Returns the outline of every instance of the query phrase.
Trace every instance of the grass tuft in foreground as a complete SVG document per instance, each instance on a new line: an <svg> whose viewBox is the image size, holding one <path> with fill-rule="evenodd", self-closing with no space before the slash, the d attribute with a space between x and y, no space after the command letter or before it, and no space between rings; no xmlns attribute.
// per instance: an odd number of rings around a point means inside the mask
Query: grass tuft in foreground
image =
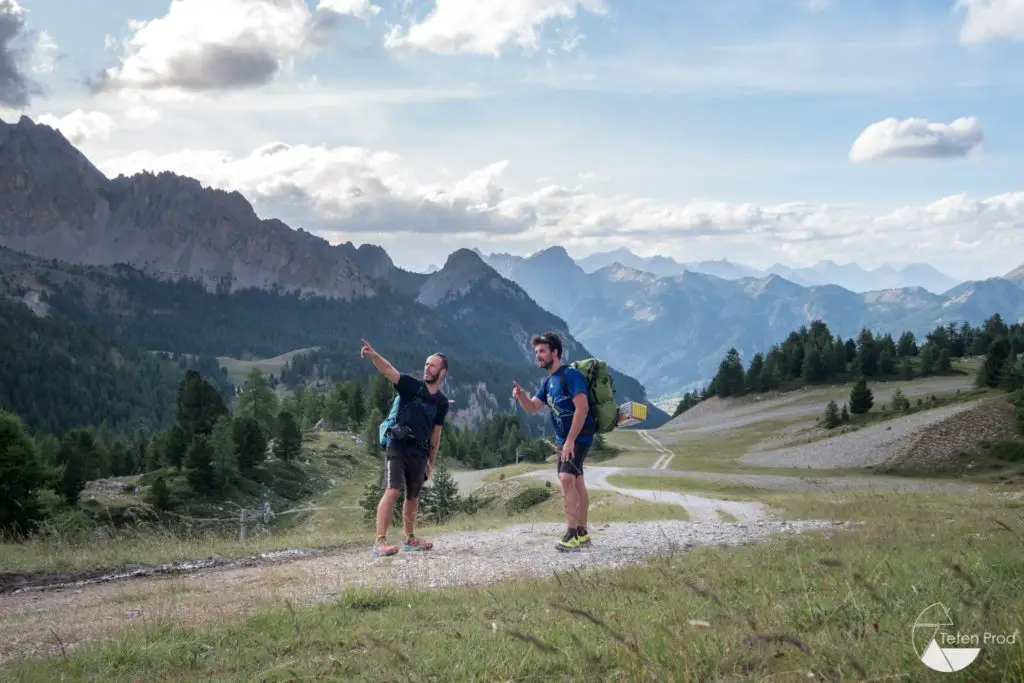
<svg viewBox="0 0 1024 683"><path fill-rule="evenodd" d="M611 572L555 574L548 580L439 591L353 589L331 604L297 611L290 604L209 630L185 630L167 621L133 630L113 644L81 647L44 662L28 662L8 668L0 677L16 681L89 680L129 681L240 680L592 681L596 680L751 681L865 680L962 681L1024 681L1020 605L1024 603L1023 500L993 495L861 494L802 496L809 509L836 519L864 520L852 531L789 538L736 549L697 548L685 555ZM922 665L915 650L911 629L920 612L937 601L947 606L960 633L1018 633L1017 645L984 645L973 665L955 675L934 672Z"/></svg>

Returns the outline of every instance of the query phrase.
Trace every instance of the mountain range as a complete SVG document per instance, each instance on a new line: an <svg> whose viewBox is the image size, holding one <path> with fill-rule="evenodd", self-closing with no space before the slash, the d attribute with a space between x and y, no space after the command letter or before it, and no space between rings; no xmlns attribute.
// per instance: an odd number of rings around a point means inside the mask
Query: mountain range
<svg viewBox="0 0 1024 683"><path fill-rule="evenodd" d="M502 275L520 284L541 306L564 318L580 341L642 382L655 397L676 396L683 390L710 380L729 348L734 346L746 359L780 341L791 331L817 318L825 321L833 332L849 339L865 327L880 333L909 330L922 337L938 325L966 321L976 325L997 312L1008 322L1024 319L1024 266L1000 277L962 283L937 295L919 286L857 292L832 284L804 286L776 274L727 278L688 270L666 277L615 262L588 274L562 247L552 247L527 257L493 253L483 258ZM560 273L553 288L552 273Z"/></svg>
<svg viewBox="0 0 1024 683"><path fill-rule="evenodd" d="M174 343L163 350L242 357L275 355L298 348L327 347L308 368L311 380L344 370L355 372L349 347L365 335L378 347L419 365L423 351L443 346L464 360L462 376L453 369L452 390L459 395L459 419L470 422L506 404L511 378L540 379L527 339L535 332L554 328L564 334L569 359L594 353L614 367L619 400L674 396L709 379L730 346L747 358L781 340L791 331L819 317L846 339L867 326L875 331L927 333L937 325L965 320L977 325L995 312L1010 322L1024 317L1024 266L1001 277L961 283L937 292L920 285L857 291L834 284L803 284L778 274L743 274L742 267L722 260L722 275L699 272L667 259L637 259L631 252L611 252L631 262L612 261L589 272L559 246L525 257L461 249L449 255L443 267L419 274L397 267L385 250L375 245L334 244L275 219L260 219L242 194L203 187L198 181L166 172L108 179L57 131L23 117L15 124L0 124L0 246L43 260L25 267L36 273L52 260L76 264L77 272L55 263L44 279L24 277L16 296L42 310L47 306L90 323L113 326L147 349ZM945 276L925 267L900 270L901 276L931 277L936 288ZM591 269L602 262L593 256L585 261Z"/></svg>
<svg viewBox="0 0 1024 683"><path fill-rule="evenodd" d="M667 277L680 275L687 271L712 275L724 279L759 278L774 274L803 286L834 284L854 292L864 292L886 289L920 287L933 293L941 293L957 285L960 281L941 272L929 264L913 263L898 267L886 264L873 269L865 269L855 263L841 264L828 260L820 261L812 266L795 268L776 263L764 270L723 259L681 263L666 256L641 257L622 247L614 251L600 252L574 260L585 272L591 273L616 263L641 271Z"/></svg>
<svg viewBox="0 0 1024 683"><path fill-rule="evenodd" d="M22 302L41 315L59 315L78 322L118 330L124 338L147 349L218 356L269 357L299 348L324 347L328 355L307 380L334 374L324 363L362 374L373 370L356 353L361 338L370 339L378 350L402 362L401 370L418 373L426 353L445 349L453 364L445 390L456 402L452 412L456 424L470 425L509 405L513 379L535 386L545 373L535 365L529 339L533 333L554 329L564 336L567 360L591 355L560 318L539 307L520 286L498 274L471 250L456 250L434 274L413 273L397 268L384 249L372 245L334 244L277 220L260 219L243 195L203 187L198 181L171 173L142 173L109 179L57 131L23 116L16 124L0 123L0 247L0 295ZM613 369L617 399L647 402L646 391L635 379ZM655 410L652 423L668 416Z"/></svg>

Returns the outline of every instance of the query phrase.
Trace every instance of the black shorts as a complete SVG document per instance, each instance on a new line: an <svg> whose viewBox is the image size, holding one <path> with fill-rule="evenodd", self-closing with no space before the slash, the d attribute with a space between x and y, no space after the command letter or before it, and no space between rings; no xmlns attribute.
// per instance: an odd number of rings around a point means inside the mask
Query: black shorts
<svg viewBox="0 0 1024 683"><path fill-rule="evenodd" d="M385 454L385 467L383 483L384 488L394 488L406 491L406 498L417 499L426 480L428 458L412 453L401 447L389 442Z"/></svg>
<svg viewBox="0 0 1024 683"><path fill-rule="evenodd" d="M561 461L561 446L557 446L559 451L559 457L557 469L559 474L564 473L583 476L583 463L587 455L592 444L582 444L578 442L575 445L573 457L567 461Z"/></svg>

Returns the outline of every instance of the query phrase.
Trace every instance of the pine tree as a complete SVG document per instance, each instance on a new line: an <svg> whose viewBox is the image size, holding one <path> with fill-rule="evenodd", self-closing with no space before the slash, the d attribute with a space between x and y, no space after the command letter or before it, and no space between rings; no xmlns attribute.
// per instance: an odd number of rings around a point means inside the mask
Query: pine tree
<svg viewBox="0 0 1024 683"><path fill-rule="evenodd" d="M438 523L444 523L450 520L461 508L461 501L456 483L448 468L444 458L438 457L436 461L436 466L433 472L430 486L423 488L421 495L420 506L425 519Z"/></svg>
<svg viewBox="0 0 1024 683"><path fill-rule="evenodd" d="M878 357L878 374L885 376L893 374L894 370L894 357L891 351L887 348L883 348Z"/></svg>
<svg viewBox="0 0 1024 683"><path fill-rule="evenodd" d="M900 370L899 375L901 379L908 381L914 379L914 370L909 356L905 356L901 359L900 366Z"/></svg>
<svg viewBox="0 0 1024 683"><path fill-rule="evenodd" d="M0 532L22 536L34 530L36 522L41 515L37 495L45 484L45 470L32 439L25 432L21 419L17 416L0 409Z"/></svg>
<svg viewBox="0 0 1024 683"><path fill-rule="evenodd" d="M61 440L57 456L57 464L64 467L61 478L57 485L57 490L65 499L69 506L73 506L77 504L80 494L89 478L89 471L93 468L97 455L97 446L90 431L82 429L75 429L68 432Z"/></svg>
<svg viewBox="0 0 1024 683"><path fill-rule="evenodd" d="M225 414L219 418L215 424L210 438L212 453L212 478L211 483L214 488L220 490L224 488L234 480L239 471L239 465L238 450L233 437L233 427L231 418Z"/></svg>
<svg viewBox="0 0 1024 683"><path fill-rule="evenodd" d="M865 378L862 377L853 387L850 394L849 405L850 412L854 414L864 414L870 411L873 404L873 393L867 385Z"/></svg>
<svg viewBox="0 0 1024 683"><path fill-rule="evenodd" d="M278 415L274 446L274 456L283 461L290 462L298 458L301 452L302 434L292 412L288 410L282 410Z"/></svg>
<svg viewBox="0 0 1024 683"><path fill-rule="evenodd" d="M897 388L892 397L892 406L894 411L906 411L910 409L911 405L909 399L905 396L900 388Z"/></svg>
<svg viewBox="0 0 1024 683"><path fill-rule="evenodd" d="M268 442L267 436L254 417L239 416L232 422L232 435L238 458L239 469L243 472L250 470L260 465L265 460Z"/></svg>
<svg viewBox="0 0 1024 683"><path fill-rule="evenodd" d="M840 418L843 423L848 423L850 420L850 415L848 411L847 405L848 404L844 403L841 410Z"/></svg>
<svg viewBox="0 0 1024 683"><path fill-rule="evenodd" d="M237 415L245 417L250 417L256 420L265 434L273 434L276 426L276 416L279 411L277 396L270 387L268 379L258 367L254 367L249 373L245 384L238 397Z"/></svg>
<svg viewBox="0 0 1024 683"><path fill-rule="evenodd" d="M222 415L230 413L218 389L202 378L197 371L190 369L186 373L179 387L178 400L178 421L189 441L197 434L209 435L217 419Z"/></svg>
<svg viewBox="0 0 1024 683"><path fill-rule="evenodd" d="M948 350L944 348L939 353L936 365L936 372L940 374L945 374L951 372L951 367L950 354Z"/></svg>
<svg viewBox="0 0 1024 683"><path fill-rule="evenodd" d="M195 437L190 445L185 457L184 464L187 469L186 477L192 489L197 492L207 492L211 488L213 472L213 453L208 436L200 434Z"/></svg>
<svg viewBox="0 0 1024 683"><path fill-rule="evenodd" d="M379 438L379 425L384 419L384 414L383 416L375 406L370 411L363 434L364 446L367 453L372 456L382 456L382 451Z"/></svg>
<svg viewBox="0 0 1024 683"><path fill-rule="evenodd" d="M145 496L146 501L158 511L165 511L171 508L170 490L163 476L158 476L150 487Z"/></svg>
<svg viewBox="0 0 1024 683"><path fill-rule="evenodd" d="M834 400L830 400L826 406L824 414L824 426L828 429L833 429L841 424L841 418L838 406Z"/></svg>

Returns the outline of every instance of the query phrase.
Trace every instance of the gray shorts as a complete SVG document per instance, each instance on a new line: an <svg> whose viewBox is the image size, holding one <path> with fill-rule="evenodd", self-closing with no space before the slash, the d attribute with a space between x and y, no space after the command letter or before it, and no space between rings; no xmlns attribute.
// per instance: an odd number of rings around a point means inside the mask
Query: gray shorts
<svg viewBox="0 0 1024 683"><path fill-rule="evenodd" d="M393 488L405 491L405 497L411 499L418 499L421 489L426 481L428 458L412 453L401 447L389 442L385 452L385 466L383 484L384 489Z"/></svg>

